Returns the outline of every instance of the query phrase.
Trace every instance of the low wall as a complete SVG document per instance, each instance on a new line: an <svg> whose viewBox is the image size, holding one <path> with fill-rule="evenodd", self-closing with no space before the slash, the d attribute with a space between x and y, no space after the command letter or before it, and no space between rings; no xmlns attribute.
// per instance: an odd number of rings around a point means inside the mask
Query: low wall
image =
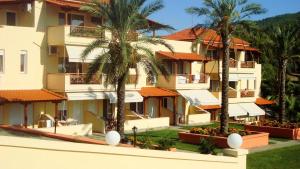
<svg viewBox="0 0 300 169"><path fill-rule="evenodd" d="M228 169L246 169L246 154L249 153L245 150L232 150L228 149L223 152L226 154L232 156L216 156L191 153L174 152L151 150L147 150L132 148L106 146L100 145L95 145L76 143L72 143L57 141L40 140L27 138L14 137L0 136L0 160L1 168L10 169L30 168L31 169L51 169L55 168L66 169L78 169L89 168L87 169L105 168L118 169L123 168L138 169L169 168L176 169L201 167L199 168Z"/></svg>
<svg viewBox="0 0 300 169"><path fill-rule="evenodd" d="M188 115L188 123L189 125L192 124L209 123L210 121L210 113L204 113L202 114L194 114Z"/></svg>
<svg viewBox="0 0 300 169"><path fill-rule="evenodd" d="M276 127L262 126L249 125L245 125L245 129L248 130L253 131L264 132L269 133L271 137L276 137L292 139L296 140L300 140L300 128L293 129L285 128Z"/></svg>
<svg viewBox="0 0 300 169"><path fill-rule="evenodd" d="M72 125L68 126L61 126L56 128L56 133L61 134L68 135L72 135L85 136L92 135L92 125L91 123L89 124ZM37 130L45 132L54 132L54 127L50 127L52 128L38 128L34 130Z"/></svg>
<svg viewBox="0 0 300 169"><path fill-rule="evenodd" d="M163 117L161 118L154 118L148 119L130 120L126 120L124 124L125 131L127 132L131 132L133 127L136 126L140 132L141 131L142 131L150 129L159 128L164 128L169 127L169 117Z"/></svg>

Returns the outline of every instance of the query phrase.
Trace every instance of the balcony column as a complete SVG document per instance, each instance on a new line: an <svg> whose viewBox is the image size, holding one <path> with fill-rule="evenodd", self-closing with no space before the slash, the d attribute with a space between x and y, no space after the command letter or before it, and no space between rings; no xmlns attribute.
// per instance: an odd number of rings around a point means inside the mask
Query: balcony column
<svg viewBox="0 0 300 169"><path fill-rule="evenodd" d="M174 124L176 127L178 120L178 110L177 101L177 97L175 97L177 96L173 97L173 111L174 115L173 113L174 119Z"/></svg>
<svg viewBox="0 0 300 169"><path fill-rule="evenodd" d="M159 117L161 117L161 116L162 112L161 114L162 107L161 109L162 105L162 97L159 97L159 110L158 114L159 112Z"/></svg>
<svg viewBox="0 0 300 169"><path fill-rule="evenodd" d="M147 117L148 116L147 107L147 102L148 98L146 97L145 96L143 103L143 112L144 110L143 114L144 112L144 117Z"/></svg>
<svg viewBox="0 0 300 169"><path fill-rule="evenodd" d="M202 62L204 63L203 74L204 72L204 83L206 83L206 62ZM201 75L200 73L200 78L201 76ZM201 70L199 71L201 72Z"/></svg>
<svg viewBox="0 0 300 169"><path fill-rule="evenodd" d="M57 125L58 115L58 102L54 102L55 106L55 114L54 121L55 119L54 126L54 133L56 134Z"/></svg>
<svg viewBox="0 0 300 169"><path fill-rule="evenodd" d="M23 124L24 123L23 125L26 129L28 125L28 103L24 103L24 120Z"/></svg>

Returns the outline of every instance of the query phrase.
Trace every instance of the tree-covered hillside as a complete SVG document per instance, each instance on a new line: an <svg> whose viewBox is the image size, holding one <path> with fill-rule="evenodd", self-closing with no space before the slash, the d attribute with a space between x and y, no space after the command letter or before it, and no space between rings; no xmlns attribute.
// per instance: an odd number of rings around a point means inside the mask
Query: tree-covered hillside
<svg viewBox="0 0 300 169"><path fill-rule="evenodd" d="M271 37L274 33L274 29L285 26L292 25L289 27L297 27L296 29L300 30L300 12L297 13L281 15L269 18L264 19L259 21L250 21L244 26L239 28L236 35L234 35L246 40L261 51L260 62L263 66L262 67L262 82L261 93L263 97L270 97L277 98L279 91L279 79L278 75L279 71L279 58L281 57L276 48L276 42L272 41ZM293 58L288 61L287 71L286 96L289 119L294 120L298 119L300 121L300 58ZM293 55L300 55L300 37L299 33L294 35L298 37L294 48L292 50Z"/></svg>

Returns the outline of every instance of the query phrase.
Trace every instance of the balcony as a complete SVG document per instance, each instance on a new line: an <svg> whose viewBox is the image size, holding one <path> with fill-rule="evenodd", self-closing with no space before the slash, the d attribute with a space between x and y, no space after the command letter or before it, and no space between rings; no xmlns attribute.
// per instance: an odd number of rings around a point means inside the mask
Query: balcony
<svg viewBox="0 0 300 169"><path fill-rule="evenodd" d="M255 68L255 62L253 61L242 61L241 64L241 68Z"/></svg>
<svg viewBox="0 0 300 169"><path fill-rule="evenodd" d="M237 68L237 61L236 60L232 60L232 58L229 62L229 67L232 68Z"/></svg>
<svg viewBox="0 0 300 169"><path fill-rule="evenodd" d="M237 90L236 90L232 88L230 88L228 92L228 98L237 98L238 95L236 94L238 93Z"/></svg>
<svg viewBox="0 0 300 169"><path fill-rule="evenodd" d="M239 93L241 93L241 98L254 97L255 97L255 91L254 90L250 90L246 89L248 90L243 90Z"/></svg>
<svg viewBox="0 0 300 169"><path fill-rule="evenodd" d="M54 74L48 74L47 83L47 88L56 92L77 92L98 91L114 91L114 86L110 85L106 88L105 88L104 84L105 76L107 75L97 75L93 76L91 80L88 83L86 80L86 74L84 73L58 73ZM136 89L140 89L142 85L140 81L135 81L137 80L136 75L129 75L126 85L126 89L132 90Z"/></svg>
<svg viewBox="0 0 300 169"><path fill-rule="evenodd" d="M198 75L184 74L171 75L168 80L166 80L161 76L159 76L157 85L161 87L163 87L176 90L177 89L209 89L210 85L210 77L207 75L202 73Z"/></svg>
<svg viewBox="0 0 300 169"><path fill-rule="evenodd" d="M62 26L57 26L49 27L48 30L48 43L49 45L62 46L67 44L72 45L87 45L94 41L96 38L100 38L104 40L105 38L109 38L111 35L107 30L106 32L103 28L97 27L92 27L74 26L70 26L60 25Z"/></svg>

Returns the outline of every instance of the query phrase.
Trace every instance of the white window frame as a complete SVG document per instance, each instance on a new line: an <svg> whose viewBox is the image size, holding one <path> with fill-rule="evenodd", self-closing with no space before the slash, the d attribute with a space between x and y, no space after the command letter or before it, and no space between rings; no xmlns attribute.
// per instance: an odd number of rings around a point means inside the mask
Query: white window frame
<svg viewBox="0 0 300 169"><path fill-rule="evenodd" d="M11 10L6 10L5 13L5 25L9 26L13 26L13 25L7 25L7 13L15 13L15 17L17 17L15 19L16 25L14 25L15 26L19 25L18 24L18 15L17 11Z"/></svg>
<svg viewBox="0 0 300 169"><path fill-rule="evenodd" d="M4 49L0 49L0 54L2 57L3 61L2 65L3 63L2 68L2 72L0 69L0 74L4 74L5 72L5 50Z"/></svg>
<svg viewBox="0 0 300 169"><path fill-rule="evenodd" d="M20 53L20 68L19 66L20 70L19 69L20 73L26 74L28 70L28 51L26 50L21 50ZM24 53L25 54L24 63L24 71L21 70L21 65L22 65L21 61L22 61L21 57Z"/></svg>

